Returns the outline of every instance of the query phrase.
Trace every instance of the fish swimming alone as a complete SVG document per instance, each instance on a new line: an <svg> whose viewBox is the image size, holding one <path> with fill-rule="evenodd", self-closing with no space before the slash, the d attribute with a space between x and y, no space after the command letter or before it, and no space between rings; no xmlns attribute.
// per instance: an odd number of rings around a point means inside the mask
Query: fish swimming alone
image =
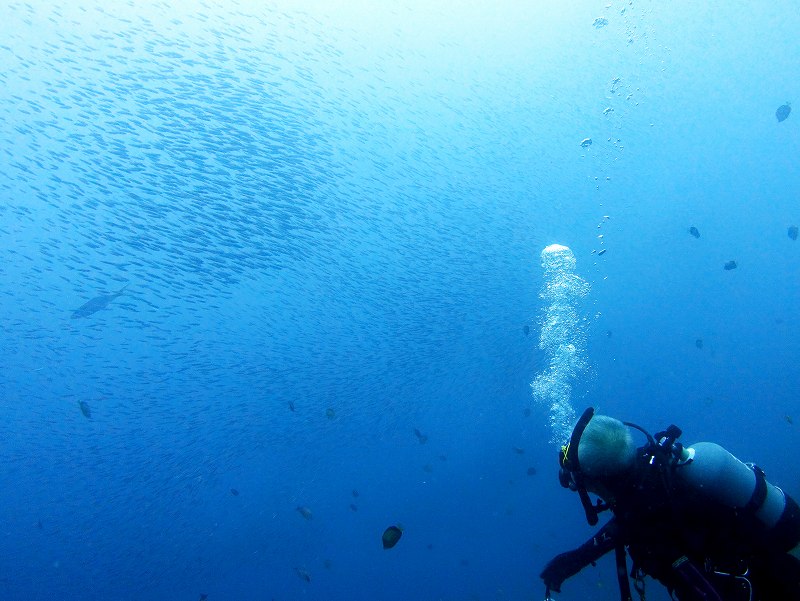
<svg viewBox="0 0 800 601"><path fill-rule="evenodd" d="M72 319L87 317L107 307L110 303L123 294L128 285L127 284L117 292L111 294L98 296L88 301L76 310L74 310L71 316Z"/></svg>
<svg viewBox="0 0 800 601"><path fill-rule="evenodd" d="M384 532L382 536L382 545L384 549L389 549L395 546L400 539L402 535L402 528L393 525L387 528Z"/></svg>
<svg viewBox="0 0 800 601"><path fill-rule="evenodd" d="M82 400L78 403L82 414L88 419L92 418L91 410L87 402L83 400Z"/></svg>
<svg viewBox="0 0 800 601"><path fill-rule="evenodd" d="M776 110L775 115L778 122L782 122L788 118L791 112L791 103L787 102L783 105L782 105Z"/></svg>

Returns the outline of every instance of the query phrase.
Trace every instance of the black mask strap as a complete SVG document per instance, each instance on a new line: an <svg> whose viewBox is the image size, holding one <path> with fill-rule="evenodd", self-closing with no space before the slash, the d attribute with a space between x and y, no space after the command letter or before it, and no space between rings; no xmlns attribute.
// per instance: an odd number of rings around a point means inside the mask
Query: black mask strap
<svg viewBox="0 0 800 601"><path fill-rule="evenodd" d="M571 435L569 443L562 451L562 456L561 467L574 474L580 471L578 455L578 446L585 429L592 418L594 414L594 407L588 407L583 413L579 419Z"/></svg>
<svg viewBox="0 0 800 601"><path fill-rule="evenodd" d="M559 456L561 467L559 478L563 486L568 486L572 482L579 495L588 522L591 526L598 524L598 507L592 504L585 486L580 468L578 456L578 447L582 436L587 426L594 414L594 407L588 407L583 413L577 423L571 435L569 443L563 448Z"/></svg>

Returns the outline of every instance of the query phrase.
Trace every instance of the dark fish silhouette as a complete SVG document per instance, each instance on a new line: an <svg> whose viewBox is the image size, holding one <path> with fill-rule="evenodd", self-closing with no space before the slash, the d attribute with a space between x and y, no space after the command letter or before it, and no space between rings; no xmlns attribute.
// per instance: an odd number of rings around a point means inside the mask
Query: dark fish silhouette
<svg viewBox="0 0 800 601"><path fill-rule="evenodd" d="M698 229L694 226L691 226L688 231L693 237L698 238L700 237L700 233Z"/></svg>
<svg viewBox="0 0 800 601"><path fill-rule="evenodd" d="M299 577L306 582L310 582L311 580L311 576L309 572L305 569L304 568L296 567L295 570L298 576Z"/></svg>
<svg viewBox="0 0 800 601"><path fill-rule="evenodd" d="M311 520L313 518L313 514L312 512L308 507L304 506L299 506L295 508L301 516L307 520Z"/></svg>
<svg viewBox="0 0 800 601"><path fill-rule="evenodd" d="M424 444L428 441L428 436L422 433L419 429L415 428L414 429L414 433L416 437L417 437L420 444Z"/></svg>
<svg viewBox="0 0 800 601"><path fill-rule="evenodd" d="M234 488L231 488L230 491L233 496L237 496L240 494L238 490Z"/></svg>
<svg viewBox="0 0 800 601"><path fill-rule="evenodd" d="M724 265L724 269L727 270L732 270L737 268L737 264L736 261L732 260L727 262Z"/></svg>
<svg viewBox="0 0 800 601"><path fill-rule="evenodd" d="M527 336L530 334L530 327L529 325L525 325L523 328L523 331L526 337Z"/></svg>
<svg viewBox="0 0 800 601"><path fill-rule="evenodd" d="M402 531L399 527L395 526L389 526L384 532L382 536L382 544L384 549L389 549L395 546L400 539L402 535Z"/></svg>
<svg viewBox="0 0 800 601"><path fill-rule="evenodd" d="M127 284L117 292L111 294L98 296L88 301L76 310L74 310L71 316L72 319L87 317L107 307L110 303L123 294L128 285Z"/></svg>
<svg viewBox="0 0 800 601"><path fill-rule="evenodd" d="M349 506L351 510L355 512L358 511L358 507L354 504L350 504Z"/></svg>
<svg viewBox="0 0 800 601"><path fill-rule="evenodd" d="M208 597L208 594L202 593L201 592L199 599L199 601L207 601Z"/></svg>
<svg viewBox="0 0 800 601"><path fill-rule="evenodd" d="M87 402L82 400L78 403L82 414L88 419L92 419L91 410Z"/></svg>
<svg viewBox="0 0 800 601"><path fill-rule="evenodd" d="M359 494L358 490L354 489L351 492L352 496L357 498L358 496L359 498Z"/></svg>
<svg viewBox="0 0 800 601"><path fill-rule="evenodd" d="M781 122L787 119L791 112L791 103L787 102L783 105L782 105L776 110L775 115L778 121Z"/></svg>
<svg viewBox="0 0 800 601"><path fill-rule="evenodd" d="M537 469L534 467L529 467L527 470L527 475L529 476L533 476L537 474Z"/></svg>
<svg viewBox="0 0 800 601"><path fill-rule="evenodd" d="M788 232L787 233L789 238L793 240L797 240L798 236L798 227L793 225L788 228Z"/></svg>
<svg viewBox="0 0 800 601"><path fill-rule="evenodd" d="M696 348L701 349L703 348L703 340L701 339L696 339L695 344Z"/></svg>

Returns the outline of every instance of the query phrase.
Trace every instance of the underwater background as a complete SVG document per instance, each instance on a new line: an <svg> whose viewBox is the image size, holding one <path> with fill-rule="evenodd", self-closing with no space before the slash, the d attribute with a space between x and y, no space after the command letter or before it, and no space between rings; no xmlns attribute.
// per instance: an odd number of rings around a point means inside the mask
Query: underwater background
<svg viewBox="0 0 800 601"><path fill-rule="evenodd" d="M800 241L799 121L789 104L800 97L800 13L793 2L519 1L65 2L10 2L0 7L0 594L2 600L540 600L545 593L538 574L549 558L591 537L577 496L558 485L556 452L575 415L588 406L655 431L677 423L686 443L708 439L763 467L771 481L799 499ZM607 557L566 583L557 599L619 599L612 558ZM554 303L540 252L553 242L573 249L575 286L565 304ZM395 547L384 550L380 537L389 525L403 531ZM658 583L648 582L648 599L667 599ZM554 314L564 327L546 328Z"/></svg>

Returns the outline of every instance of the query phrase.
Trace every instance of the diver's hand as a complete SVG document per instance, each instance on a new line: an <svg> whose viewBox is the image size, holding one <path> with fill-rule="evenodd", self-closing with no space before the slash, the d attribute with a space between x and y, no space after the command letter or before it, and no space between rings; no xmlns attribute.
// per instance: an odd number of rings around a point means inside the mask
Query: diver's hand
<svg viewBox="0 0 800 601"><path fill-rule="evenodd" d="M586 562L581 551L577 549L560 554L548 562L540 576L546 586L554 592L561 592L561 584L567 579L578 573L582 568L590 562Z"/></svg>

